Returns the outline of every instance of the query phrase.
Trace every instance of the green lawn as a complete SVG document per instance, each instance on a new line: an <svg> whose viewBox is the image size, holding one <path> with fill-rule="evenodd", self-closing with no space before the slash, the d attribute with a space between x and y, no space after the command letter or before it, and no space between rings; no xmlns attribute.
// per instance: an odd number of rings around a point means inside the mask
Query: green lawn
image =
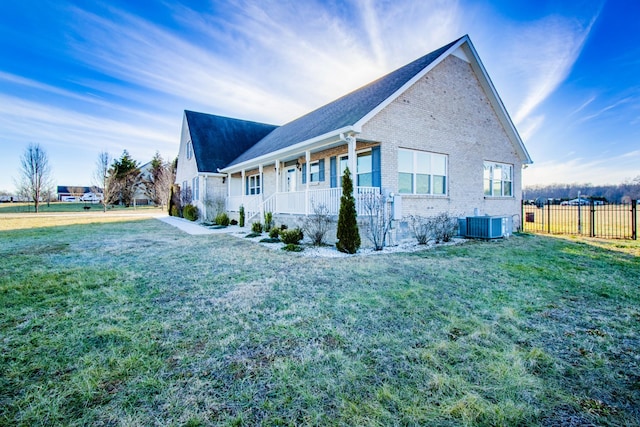
<svg viewBox="0 0 640 427"><path fill-rule="evenodd" d="M640 425L640 260L637 241L609 247L582 241L527 235L491 242L473 242L414 253L314 260L294 253L273 250L227 235L188 236L153 218L131 222L95 223L0 231L0 425L431 425Z"/></svg>
<svg viewBox="0 0 640 427"><path fill-rule="evenodd" d="M103 207L101 203L81 202L54 202L48 203L44 202L39 205L39 213L46 213L91 212L99 212L103 211ZM0 214L21 213L35 213L34 203L0 203ZM108 212L125 212L137 210L156 210L160 211L160 207L148 206L127 207L120 205L108 206Z"/></svg>

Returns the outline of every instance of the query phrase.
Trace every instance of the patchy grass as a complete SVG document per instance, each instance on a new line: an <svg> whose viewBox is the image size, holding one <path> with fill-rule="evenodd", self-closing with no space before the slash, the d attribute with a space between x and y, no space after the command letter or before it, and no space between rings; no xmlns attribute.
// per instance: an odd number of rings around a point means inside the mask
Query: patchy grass
<svg viewBox="0 0 640 427"><path fill-rule="evenodd" d="M463 425L636 425L640 423L640 370L637 350L640 346L640 258L634 254L637 246L609 248L583 241L535 236L516 236L505 241L475 242L420 252L369 257L310 260L298 254L270 250L249 241L225 235L190 236L154 219L122 222L50 226L34 230L19 228L0 232L0 425L11 425Z"/></svg>
<svg viewBox="0 0 640 427"><path fill-rule="evenodd" d="M48 203L44 202L39 205L39 214L56 213L103 212L103 207L101 203L68 202L52 202ZM24 203L0 203L0 214L35 214L35 209L33 203ZM161 211L161 207L147 206L127 207L118 205L108 206L107 212L149 211Z"/></svg>

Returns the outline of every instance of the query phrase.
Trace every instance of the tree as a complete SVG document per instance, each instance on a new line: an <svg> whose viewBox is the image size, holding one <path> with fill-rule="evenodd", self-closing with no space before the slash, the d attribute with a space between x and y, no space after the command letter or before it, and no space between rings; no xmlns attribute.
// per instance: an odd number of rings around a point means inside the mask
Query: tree
<svg viewBox="0 0 640 427"><path fill-rule="evenodd" d="M35 212L39 212L39 205L42 198L52 192L51 171L47 155L43 148L38 144L30 144L22 155L21 160L20 178L17 184L19 194L34 202Z"/></svg>
<svg viewBox="0 0 640 427"><path fill-rule="evenodd" d="M133 203L136 189L137 189L141 182L141 174L138 163L131 158L127 150L124 150L120 158L113 161L112 168L112 172L118 184L119 202L128 207Z"/></svg>
<svg viewBox="0 0 640 427"><path fill-rule="evenodd" d="M112 169L110 165L111 158L108 152L101 152L96 162L96 168L93 179L94 181L93 192L97 194L100 193L103 195L102 199L103 211L106 212L108 205L114 203L119 193L119 188Z"/></svg>
<svg viewBox="0 0 640 427"><path fill-rule="evenodd" d="M149 174L144 182L145 194L157 205L163 208L168 203L172 186L175 179L175 170L174 166L177 162L164 162L162 158L158 152L156 152L151 162L151 167Z"/></svg>
<svg viewBox="0 0 640 427"><path fill-rule="evenodd" d="M357 220L357 215L355 203L355 199L353 195L353 184L350 173L349 168L346 168L342 179L342 187L343 191L340 202L340 206L337 230L337 238L336 247L339 251L352 254L356 253L361 244Z"/></svg>

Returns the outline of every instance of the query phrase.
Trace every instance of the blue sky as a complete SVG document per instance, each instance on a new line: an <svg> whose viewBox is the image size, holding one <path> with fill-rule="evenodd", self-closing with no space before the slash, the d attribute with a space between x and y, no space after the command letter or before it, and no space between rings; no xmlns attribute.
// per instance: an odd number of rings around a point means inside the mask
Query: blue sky
<svg viewBox="0 0 640 427"><path fill-rule="evenodd" d="M118 158L125 148L140 164L149 161L157 150L165 159L177 156L183 109L277 124L282 124L332 100L463 35L468 33L535 162L524 171L524 185L555 183L618 183L640 175L640 36L635 29L640 18L640 1L452 1L448 0L260 1L104 1L25 0L0 2L0 190L13 191L20 156L30 142L41 144L49 155L55 185L90 185L99 152L106 151Z"/></svg>

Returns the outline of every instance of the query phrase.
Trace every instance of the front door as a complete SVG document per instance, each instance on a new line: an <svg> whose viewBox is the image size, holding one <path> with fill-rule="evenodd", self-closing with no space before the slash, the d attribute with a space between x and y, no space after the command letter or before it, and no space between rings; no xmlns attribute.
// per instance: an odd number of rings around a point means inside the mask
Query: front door
<svg viewBox="0 0 640 427"><path fill-rule="evenodd" d="M296 190L296 168L292 168L287 170L287 179L286 183L287 187L287 192L295 192Z"/></svg>

